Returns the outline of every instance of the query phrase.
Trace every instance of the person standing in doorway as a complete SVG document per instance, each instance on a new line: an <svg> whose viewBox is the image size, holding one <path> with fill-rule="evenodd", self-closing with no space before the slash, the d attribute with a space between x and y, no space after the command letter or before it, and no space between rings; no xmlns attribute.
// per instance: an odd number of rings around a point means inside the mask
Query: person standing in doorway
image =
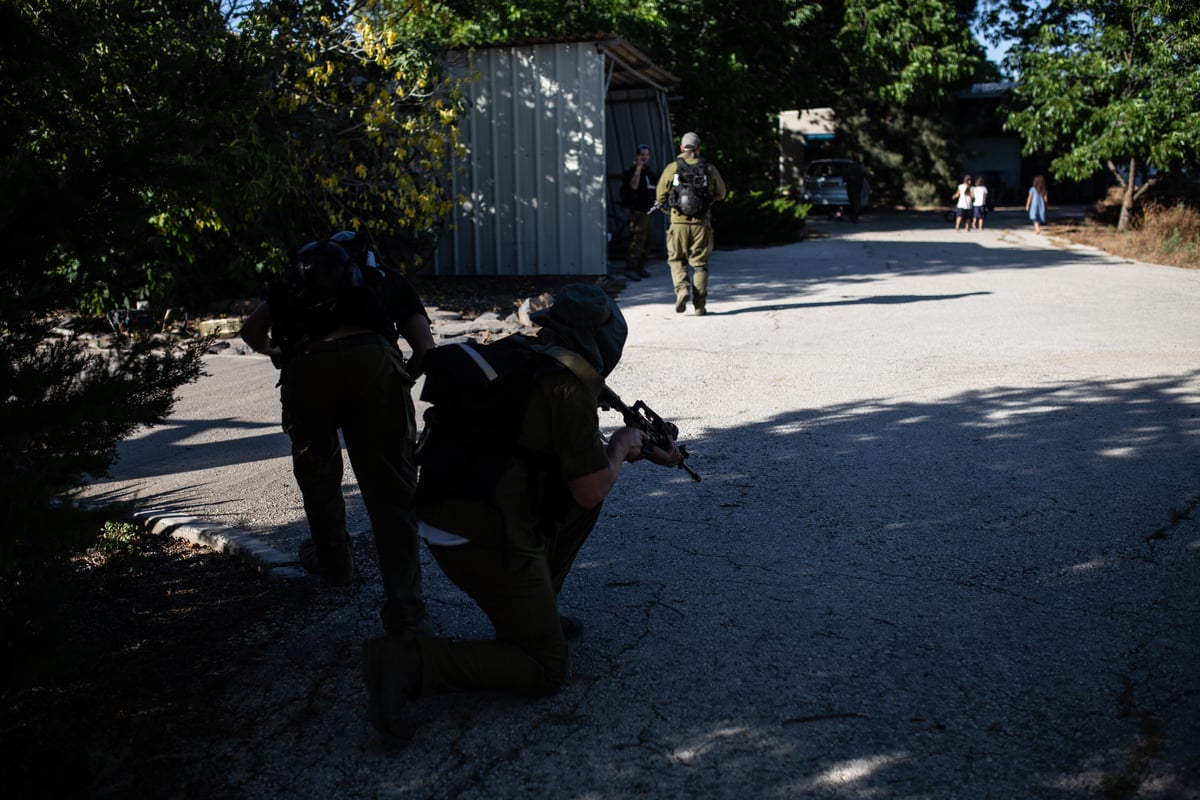
<svg viewBox="0 0 1200 800"><path fill-rule="evenodd" d="M629 245L626 258L625 270L629 277L635 280L650 276L646 266L652 237L651 212L655 199L655 191L659 176L649 165L650 149L647 144L639 144L634 162L623 174L621 189L621 202L630 210L629 225Z"/></svg>
<svg viewBox="0 0 1200 800"><path fill-rule="evenodd" d="M690 292L696 316L705 315L708 295L708 266L714 243L710 212L712 204L725 198L726 186L716 167L700 156L701 142L697 133L688 132L681 138L680 155L664 168L657 184L656 199L658 206L670 208L670 224L667 237L668 260L675 294L675 312L685 312ZM689 265L693 271L689 281Z"/></svg>
<svg viewBox="0 0 1200 800"><path fill-rule="evenodd" d="M1032 185L1028 192L1025 207L1030 219L1034 225L1035 233L1041 234L1041 226L1045 221L1046 209L1048 202L1048 194L1044 176L1038 175L1033 178Z"/></svg>

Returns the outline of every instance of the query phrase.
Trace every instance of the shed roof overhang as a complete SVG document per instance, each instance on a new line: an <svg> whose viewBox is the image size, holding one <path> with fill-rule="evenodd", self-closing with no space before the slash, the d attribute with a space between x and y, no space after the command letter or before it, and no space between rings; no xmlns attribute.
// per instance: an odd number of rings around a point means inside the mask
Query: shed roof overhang
<svg viewBox="0 0 1200 800"><path fill-rule="evenodd" d="M529 46L533 45L591 43L606 57L606 89L635 89L647 86L665 92L680 83L680 77L657 65L643 52L613 32L570 36L521 39L475 45L475 49Z"/></svg>

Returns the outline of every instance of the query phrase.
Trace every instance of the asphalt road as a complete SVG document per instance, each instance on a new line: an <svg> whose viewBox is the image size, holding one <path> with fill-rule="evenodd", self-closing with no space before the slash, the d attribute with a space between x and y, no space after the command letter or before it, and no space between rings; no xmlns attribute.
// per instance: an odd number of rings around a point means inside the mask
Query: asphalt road
<svg viewBox="0 0 1200 800"><path fill-rule="evenodd" d="M983 232L958 233L932 213L867 215L860 224L813 221L818 238L791 246L718 252L713 259L708 316L675 315L664 263L621 295L631 339L610 384L628 403L640 398L678 425L704 481L644 463L628 465L564 591L563 606L587 622L585 637L572 645L569 679L558 696L533 700L494 695L435 698L412 705L413 740L400 749L385 748L367 723L357 648L377 631L378 591L366 533L358 538L360 581L350 590L329 590L301 619L279 618L236 643L245 655L215 702L230 724L189 747L197 775L235 797L538 798L1199 798L1200 774L1200 273L1122 260L1034 235L1019 212L997 212ZM112 480L91 487L92 496L140 496L149 516L179 527L251 542L282 577L304 530L269 362L233 348L207 360L210 377L187 389L172 419L124 444ZM446 635L488 636L488 621L426 560L426 588L437 629ZM349 482L352 529L368 527Z"/></svg>

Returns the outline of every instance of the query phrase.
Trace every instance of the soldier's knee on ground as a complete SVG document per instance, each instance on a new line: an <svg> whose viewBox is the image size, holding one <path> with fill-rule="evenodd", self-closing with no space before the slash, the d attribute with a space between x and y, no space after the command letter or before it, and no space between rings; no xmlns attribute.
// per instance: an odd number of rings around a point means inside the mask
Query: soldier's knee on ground
<svg viewBox="0 0 1200 800"><path fill-rule="evenodd" d="M538 662L542 669L534 690L535 695L548 696L558 692L566 678L568 662L566 643L565 639L560 637L558 641L558 646L551 648L547 647L544 652L530 653Z"/></svg>

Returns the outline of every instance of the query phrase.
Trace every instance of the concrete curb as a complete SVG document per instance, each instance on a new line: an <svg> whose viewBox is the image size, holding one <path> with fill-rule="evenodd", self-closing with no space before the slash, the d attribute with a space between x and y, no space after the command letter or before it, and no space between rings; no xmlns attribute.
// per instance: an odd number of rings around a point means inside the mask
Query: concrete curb
<svg viewBox="0 0 1200 800"><path fill-rule="evenodd" d="M215 551L237 557L271 579L284 579L307 577L308 573L300 566L296 556L266 546L256 537L242 531L205 522L194 517L153 509L134 512L133 520L151 533L170 536L207 547Z"/></svg>

